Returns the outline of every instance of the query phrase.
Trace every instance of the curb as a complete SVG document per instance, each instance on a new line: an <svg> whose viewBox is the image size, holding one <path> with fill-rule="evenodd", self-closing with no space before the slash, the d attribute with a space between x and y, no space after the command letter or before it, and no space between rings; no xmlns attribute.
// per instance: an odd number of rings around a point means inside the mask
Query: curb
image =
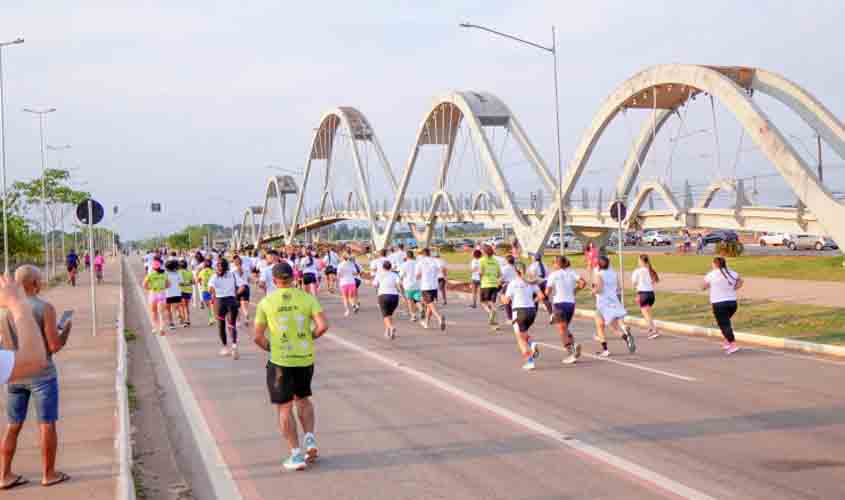
<svg viewBox="0 0 845 500"><path fill-rule="evenodd" d="M118 500L136 500L134 484L132 475L133 459L131 437L131 428L129 402L127 386L127 379L128 371L127 367L128 357L127 345L124 333L125 326L124 283L123 275L124 267L122 255L119 261L119 299L117 325L117 366L115 384L118 404L116 414L118 429L115 444L118 456L119 472L116 496Z"/></svg>
<svg viewBox="0 0 845 500"><path fill-rule="evenodd" d="M837 346L821 344L785 338L781 338L743 332L735 332L736 340L748 344L782 350L835 357L840 358L845 358L845 346ZM723 338L720 330L711 328L668 321L654 320L655 326L661 330L690 336ZM647 328L648 326L644 319L630 315L623 318L626 324ZM576 308L575 317L593 319L596 311L589 309ZM450 293L472 298L469 293L458 291L450 291ZM450 281L449 284L463 284L462 282Z"/></svg>

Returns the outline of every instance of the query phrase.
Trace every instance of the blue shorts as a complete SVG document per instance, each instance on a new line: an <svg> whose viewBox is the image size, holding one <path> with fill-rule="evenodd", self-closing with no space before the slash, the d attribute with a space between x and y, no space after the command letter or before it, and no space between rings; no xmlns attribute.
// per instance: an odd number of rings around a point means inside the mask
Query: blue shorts
<svg viewBox="0 0 845 500"><path fill-rule="evenodd" d="M59 414L59 389L58 378L54 376L44 378L35 378L31 382L18 384L10 383L7 388L7 414L8 422L12 424L21 424L26 420L30 398L33 400L39 423L49 424L57 421Z"/></svg>
<svg viewBox="0 0 845 500"><path fill-rule="evenodd" d="M205 302L209 302L212 300L212 296L210 292L208 291L203 291L202 294L202 301Z"/></svg>
<svg viewBox="0 0 845 500"><path fill-rule="evenodd" d="M570 323L574 314L575 308L575 303L561 302L563 303L554 303L553 323L565 322L567 324Z"/></svg>

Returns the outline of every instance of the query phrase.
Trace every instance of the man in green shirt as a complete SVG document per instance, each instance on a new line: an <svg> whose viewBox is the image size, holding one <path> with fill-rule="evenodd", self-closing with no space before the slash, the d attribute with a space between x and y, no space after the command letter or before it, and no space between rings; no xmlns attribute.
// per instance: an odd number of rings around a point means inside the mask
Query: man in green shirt
<svg viewBox="0 0 845 500"><path fill-rule="evenodd" d="M277 290L264 297L257 306L255 321L255 344L271 354L266 369L267 386L271 402L278 407L280 428L291 450L291 455L282 463L286 470L301 470L318 457L318 451L314 434L315 419L313 406L311 402L311 382L314 370L314 357L313 342L327 331L328 327L321 305L315 297L293 286L293 268L284 262L272 266L272 278ZM304 433L305 456L301 451L296 424L292 410L294 403L297 409L296 413Z"/></svg>
<svg viewBox="0 0 845 500"><path fill-rule="evenodd" d="M489 318L489 324L494 327L497 327L496 314L496 300L500 284L501 272L500 266L494 255L494 249L489 245L484 245L483 250L484 256L479 259L480 279L480 299L482 307L488 312Z"/></svg>

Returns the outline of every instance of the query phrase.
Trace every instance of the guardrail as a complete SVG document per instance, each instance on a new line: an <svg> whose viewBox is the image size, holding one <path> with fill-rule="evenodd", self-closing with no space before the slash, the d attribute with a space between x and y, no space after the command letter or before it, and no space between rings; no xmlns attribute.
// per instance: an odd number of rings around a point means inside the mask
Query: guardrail
<svg viewBox="0 0 845 500"><path fill-rule="evenodd" d="M118 457L119 471L116 492L116 500L135 500L136 496L132 474L133 459L129 401L127 385L128 367L128 359L127 344L125 336L124 271L124 257L119 255L119 297L117 327L117 365L115 385L117 397L117 434L115 440L115 446Z"/></svg>

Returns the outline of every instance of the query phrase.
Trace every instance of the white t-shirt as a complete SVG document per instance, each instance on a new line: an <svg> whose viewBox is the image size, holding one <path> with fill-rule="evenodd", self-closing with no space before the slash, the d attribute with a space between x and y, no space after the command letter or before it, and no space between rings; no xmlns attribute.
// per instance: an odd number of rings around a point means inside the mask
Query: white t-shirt
<svg viewBox="0 0 845 500"><path fill-rule="evenodd" d="M268 267L272 267L272 265L268 263L267 263L265 259L261 259L256 263L255 267L257 267L259 274L263 273L264 269Z"/></svg>
<svg viewBox="0 0 845 500"><path fill-rule="evenodd" d="M11 376L15 362L15 352L7 350L0 350L0 384L6 384Z"/></svg>
<svg viewBox="0 0 845 500"><path fill-rule="evenodd" d="M505 264L501 266L501 280L506 283L509 283L517 279L517 275L515 270L513 266L509 264L505 260Z"/></svg>
<svg viewBox="0 0 845 500"><path fill-rule="evenodd" d="M299 261L298 265L303 274L312 274L316 275L318 273L317 266L317 259L313 257L303 256Z"/></svg>
<svg viewBox="0 0 845 500"><path fill-rule="evenodd" d="M389 255L389 260L391 261L392 269L395 271L399 269L403 262L405 256L404 252L398 250Z"/></svg>
<svg viewBox="0 0 845 500"><path fill-rule="evenodd" d="M480 259L473 258L470 264L471 276L471 281L480 281Z"/></svg>
<svg viewBox="0 0 845 500"><path fill-rule="evenodd" d="M539 287L534 284L529 284L520 278L518 278L513 281L509 282L505 294L511 301L511 305L512 309L528 308L532 308L536 307L534 300L534 295L539 291Z"/></svg>
<svg viewBox="0 0 845 500"><path fill-rule="evenodd" d="M632 281L638 292L654 292L654 285L649 270L643 267L639 267L632 272Z"/></svg>
<svg viewBox="0 0 845 500"><path fill-rule="evenodd" d="M231 272L233 273L239 278L244 285L249 286L250 278L251 274L247 270L244 262L242 259L242 265L240 274L233 266Z"/></svg>
<svg viewBox="0 0 845 500"><path fill-rule="evenodd" d="M548 280L549 272L548 268L544 263L541 269L541 262L535 260L528 266L527 271L534 274L534 275L538 280L543 281ZM541 270L545 270L545 272L541 272Z"/></svg>
<svg viewBox="0 0 845 500"><path fill-rule="evenodd" d="M735 285L740 276L737 272L725 269L725 274L730 275L730 280L726 279L720 270L713 269L707 274L704 279L710 286L709 288L710 302L715 303L733 301L737 301L737 295Z"/></svg>
<svg viewBox="0 0 845 500"><path fill-rule="evenodd" d="M384 257L379 257L369 262L370 273L374 276L379 272L383 271L383 262L388 259Z"/></svg>
<svg viewBox="0 0 845 500"><path fill-rule="evenodd" d="M392 271L381 270L381 271L377 273L373 281L373 285L377 287L377 295L399 295L398 287L400 280L399 275Z"/></svg>
<svg viewBox="0 0 845 500"><path fill-rule="evenodd" d="M596 276L602 276L603 286L601 293L597 297L597 303L600 307L604 302L611 301L618 301L617 292L617 273L611 268L603 270L596 269Z"/></svg>
<svg viewBox="0 0 845 500"><path fill-rule="evenodd" d="M241 257L241 268L246 276L250 275L255 265L252 258L244 256L245 257Z"/></svg>
<svg viewBox="0 0 845 500"><path fill-rule="evenodd" d="M576 303L575 291L579 277L577 272L570 268L553 271L549 276L547 280L547 287L553 290L552 302L556 304L563 303Z"/></svg>
<svg viewBox="0 0 845 500"><path fill-rule="evenodd" d="M447 265L446 261L443 258L439 257L435 259L439 268L438 275L438 279L443 278L447 277L446 276L445 272Z"/></svg>
<svg viewBox="0 0 845 500"><path fill-rule="evenodd" d="M429 290L438 290L438 277L440 269L436 259L429 257L423 257L418 260L416 270L419 277L419 283L420 289L424 291Z"/></svg>
<svg viewBox="0 0 845 500"><path fill-rule="evenodd" d="M419 289L419 284L416 277L416 269L417 259L406 260L400 267L399 272L400 277L402 280L402 286L406 291L417 290Z"/></svg>
<svg viewBox="0 0 845 500"><path fill-rule="evenodd" d="M235 273L228 271L222 277L215 273L209 280L209 289L214 288L216 298L231 297L235 297L237 289L245 284Z"/></svg>
<svg viewBox="0 0 845 500"><path fill-rule="evenodd" d="M342 261L337 268L338 282L341 287L348 285L355 285L355 278L358 273L355 264L351 261Z"/></svg>
<svg viewBox="0 0 845 500"><path fill-rule="evenodd" d="M338 255L333 251L329 251L323 259L323 261L326 267L331 267L338 268L340 261Z"/></svg>
<svg viewBox="0 0 845 500"><path fill-rule="evenodd" d="M166 271L167 279L170 284L166 291L166 297L181 297L181 291L180 286L182 282L180 274L178 271L174 272Z"/></svg>
<svg viewBox="0 0 845 500"><path fill-rule="evenodd" d="M269 294L275 292L277 288L273 282L272 273L273 266L268 265L260 272L259 282L263 283L266 287L266 292L269 296Z"/></svg>

